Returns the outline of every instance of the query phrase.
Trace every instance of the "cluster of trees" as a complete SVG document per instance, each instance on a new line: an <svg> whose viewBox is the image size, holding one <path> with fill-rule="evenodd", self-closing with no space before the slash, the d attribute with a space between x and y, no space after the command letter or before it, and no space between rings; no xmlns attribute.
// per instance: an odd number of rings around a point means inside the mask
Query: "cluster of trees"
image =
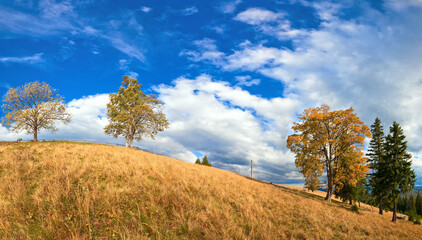
<svg viewBox="0 0 422 240"><path fill-rule="evenodd" d="M207 166L211 166L211 165L208 160L207 156L206 154L203 158L202 163L201 160L198 158L196 159L195 164L198 164Z"/></svg>
<svg viewBox="0 0 422 240"><path fill-rule="evenodd" d="M321 186L320 178L325 170L327 179L326 184L327 191L326 200L330 201L333 194L350 203L363 201L379 205L380 215L384 209L393 211L393 217L392 221L396 222L397 205L401 195L409 191L414 187L415 175L411 167L411 156L407 151L407 145L403 131L398 123L394 122L388 135L384 136L380 119L376 118L375 123L371 126L371 130L361 121L352 108L345 110L331 111L328 105L322 105L321 107L309 108L299 115L300 122L295 122L292 127L295 133L289 136L287 140L287 146L295 155L295 163L305 178L305 186L312 191ZM364 139L372 136L367 157L363 155Z"/></svg>
<svg viewBox="0 0 422 240"><path fill-rule="evenodd" d="M368 175L368 182L369 192L373 202L379 206L379 213L383 215L383 209L393 209L393 221L396 222L397 205L400 196L410 191L414 186L416 179L415 174L411 167L411 154L407 152L407 141L405 141L405 136L402 129L396 121L390 128L389 134L385 137L380 119L376 118L375 122L371 127L372 137L368 151L369 163L371 171Z"/></svg>
<svg viewBox="0 0 422 240"><path fill-rule="evenodd" d="M159 132L167 128L169 124L163 111L164 107L162 102L157 99L155 95L142 93L141 86L136 79L124 76L122 85L119 89L117 93L110 93L110 101L107 105L107 115L109 119L109 123L105 128L106 133L115 137L122 137L126 139L126 146L133 147L133 140L142 140L142 136L148 136L152 138ZM37 142L40 129L46 129L54 132L58 130L54 122L61 121L66 124L71 121L71 114L66 111L66 106L63 101L63 97L56 93L56 89L51 88L47 83L32 82L16 88L10 88L4 97L2 108L5 115L2 120L3 125L10 128L14 132L19 132L25 130L29 133L33 134L33 140Z"/></svg>
<svg viewBox="0 0 422 240"><path fill-rule="evenodd" d="M415 198L413 195L406 196L406 195L400 197L398 201L397 208L399 213L400 212L406 214L410 216L414 216L416 218L422 218L422 197L419 192Z"/></svg>

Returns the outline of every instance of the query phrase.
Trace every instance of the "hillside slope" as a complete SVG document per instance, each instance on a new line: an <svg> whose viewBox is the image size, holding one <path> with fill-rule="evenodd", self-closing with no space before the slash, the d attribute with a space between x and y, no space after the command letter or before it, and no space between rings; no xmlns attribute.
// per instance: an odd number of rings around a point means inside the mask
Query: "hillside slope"
<svg viewBox="0 0 422 240"><path fill-rule="evenodd" d="M107 239L143 239L147 238L168 239L316 239L420 239L422 228L403 220L394 225L386 218L367 211L356 214L341 204L329 203L301 194L297 191L280 188L271 185L253 181L233 173L209 167L191 164L165 157L136 150L104 145L57 142L49 143L30 143L8 144L4 143L0 145L0 237L8 239L81 239L100 237Z"/></svg>

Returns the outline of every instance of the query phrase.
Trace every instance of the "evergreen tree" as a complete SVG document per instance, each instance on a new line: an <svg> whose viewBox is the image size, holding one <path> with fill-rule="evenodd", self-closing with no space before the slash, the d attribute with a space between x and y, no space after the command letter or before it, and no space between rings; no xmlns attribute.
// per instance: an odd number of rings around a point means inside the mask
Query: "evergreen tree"
<svg viewBox="0 0 422 240"><path fill-rule="evenodd" d="M211 165L208 160L207 156L205 155L203 158L201 165L202 163L202 165L211 166Z"/></svg>
<svg viewBox="0 0 422 240"><path fill-rule="evenodd" d="M398 207L397 205L398 211L398 212L405 213L406 211L406 209L407 197L405 196L401 197L400 197L398 201Z"/></svg>
<svg viewBox="0 0 422 240"><path fill-rule="evenodd" d="M412 161L411 160L411 155L407 151L407 141L405 141L405 136L402 129L396 121L390 128L390 134L386 137L385 148L385 158L381 162L383 163L379 165L379 172L385 176L389 176L385 180L386 185L385 185L388 192L388 199L394 203L392 222L396 222L397 216L397 204L400 194L404 194L410 191L414 186L416 178L414 171L411 168Z"/></svg>
<svg viewBox="0 0 422 240"><path fill-rule="evenodd" d="M195 164L201 164L201 162L199 158L197 158L195 162Z"/></svg>
<svg viewBox="0 0 422 240"><path fill-rule="evenodd" d="M416 208L416 213L421 216L422 216L422 195L421 197L419 190L416 198L416 204L415 202Z"/></svg>
<svg viewBox="0 0 422 240"><path fill-rule="evenodd" d="M363 178L357 183L354 189L354 200L358 202L360 208L360 203L362 202L366 202L368 195L368 193L366 189L365 188L366 183L367 183L365 178Z"/></svg>
<svg viewBox="0 0 422 240"><path fill-rule="evenodd" d="M415 214L416 212L416 210L414 198L411 194L409 197L409 198L406 203L406 212Z"/></svg>
<svg viewBox="0 0 422 240"><path fill-rule="evenodd" d="M368 151L368 161L370 169L370 173L368 175L368 183L369 191L373 200L375 204L378 204L379 208L379 214L383 215L383 201L385 201L387 193L386 192L386 175L383 175L380 169L385 153L384 144L385 146L385 138L383 130L383 126L381 124L381 120L377 117L373 125L371 125L371 131L372 137Z"/></svg>

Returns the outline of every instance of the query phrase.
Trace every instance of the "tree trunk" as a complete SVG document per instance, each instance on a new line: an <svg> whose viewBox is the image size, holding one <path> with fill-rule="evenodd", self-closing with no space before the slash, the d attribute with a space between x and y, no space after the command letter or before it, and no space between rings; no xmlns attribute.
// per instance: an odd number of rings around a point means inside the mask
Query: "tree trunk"
<svg viewBox="0 0 422 240"><path fill-rule="evenodd" d="M361 202L359 200L358 204L359 202L359 207L361 207Z"/></svg>
<svg viewBox="0 0 422 240"><path fill-rule="evenodd" d="M382 215L383 215L383 208L382 204L382 200L381 198L379 205L379 214Z"/></svg>
<svg viewBox="0 0 422 240"><path fill-rule="evenodd" d="M331 182L330 179L328 179L327 192L325 199L325 200L330 201L331 201L331 200L333 193L333 187Z"/></svg>
<svg viewBox="0 0 422 240"><path fill-rule="evenodd" d="M130 140L130 148L133 148L133 137L131 137Z"/></svg>
<svg viewBox="0 0 422 240"><path fill-rule="evenodd" d="M396 223L397 217L397 201L394 202L394 206L393 215L392 222Z"/></svg>
<svg viewBox="0 0 422 240"><path fill-rule="evenodd" d="M125 147L128 147L129 145L129 139L130 138L126 137L126 143Z"/></svg>
<svg viewBox="0 0 422 240"><path fill-rule="evenodd" d="M349 198L349 205L352 205L352 198Z"/></svg>
<svg viewBox="0 0 422 240"><path fill-rule="evenodd" d="M33 132L33 141L37 142L38 141L37 136L38 131L37 127L34 127Z"/></svg>

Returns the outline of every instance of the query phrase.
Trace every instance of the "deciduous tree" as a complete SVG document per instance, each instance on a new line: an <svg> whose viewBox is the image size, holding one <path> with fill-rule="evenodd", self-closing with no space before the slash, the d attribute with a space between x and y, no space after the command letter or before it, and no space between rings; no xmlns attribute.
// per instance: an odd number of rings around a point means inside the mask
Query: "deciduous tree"
<svg viewBox="0 0 422 240"><path fill-rule="evenodd" d="M109 123L105 128L105 133L106 133L115 137L124 137L126 140L126 146L133 147L133 140L142 140L142 136L148 136L154 139L154 136L160 132L168 128L169 124L163 111L164 107L163 103L153 95L146 95L141 89L142 85L135 79L124 75L122 84L117 93L110 93L110 101L107 105L107 115L109 119Z"/></svg>
<svg viewBox="0 0 422 240"><path fill-rule="evenodd" d="M52 88L46 83L31 82L16 88L10 88L4 97L2 106L3 110L6 114L2 119L3 124L8 127L11 127L12 131L17 132L24 130L33 134L33 140L38 141L38 134L42 128L53 132L57 130L55 123L57 121L61 121L66 124L71 121L71 114L67 112L63 99L60 95L56 94L56 90Z"/></svg>
<svg viewBox="0 0 422 240"><path fill-rule="evenodd" d="M303 113L299 115L300 122L295 122L292 128L295 133L287 138L287 147L296 155L295 162L296 166L305 177L305 179L310 175L315 175L320 177L325 170L327 174L327 191L326 200L331 201L334 188L340 189L346 181L353 186L364 177L368 169L362 151L364 144L364 138L371 135L369 129L359 118L354 112L353 107L346 110L330 111L329 105L323 105L319 107L305 109Z"/></svg>

